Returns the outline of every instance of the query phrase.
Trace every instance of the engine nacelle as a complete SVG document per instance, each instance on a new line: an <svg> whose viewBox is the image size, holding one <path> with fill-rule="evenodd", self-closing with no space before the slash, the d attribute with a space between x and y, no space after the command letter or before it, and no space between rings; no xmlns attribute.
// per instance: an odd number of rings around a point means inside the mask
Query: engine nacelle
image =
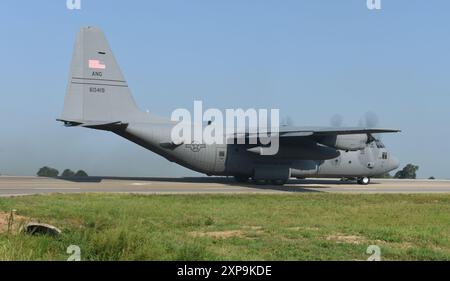
<svg viewBox="0 0 450 281"><path fill-rule="evenodd" d="M331 147L341 150L347 150L352 151L361 150L365 148L368 140L368 134L350 134L348 135L325 136L318 141L318 142L325 145Z"/></svg>

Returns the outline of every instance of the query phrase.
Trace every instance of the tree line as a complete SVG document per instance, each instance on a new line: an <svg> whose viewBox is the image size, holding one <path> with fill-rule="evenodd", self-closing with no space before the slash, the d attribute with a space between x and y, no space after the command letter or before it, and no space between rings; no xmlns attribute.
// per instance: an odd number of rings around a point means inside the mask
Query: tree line
<svg viewBox="0 0 450 281"><path fill-rule="evenodd" d="M65 169L59 176L59 172L57 169L47 166L40 168L38 172L37 171L37 176L42 177L59 177L57 176L64 177L88 177L88 174L83 170L79 170L75 172L69 169ZM388 173L379 177L383 178L387 178L408 179L416 179L416 174L419 169L419 166L412 164L407 164L403 169L398 171L392 176ZM430 177L429 179L434 179L434 177Z"/></svg>
<svg viewBox="0 0 450 281"><path fill-rule="evenodd" d="M416 179L417 175L416 176L418 169L419 171L419 166L412 164L407 164L404 168L398 171L392 176L391 174L387 173L380 176L377 178L386 178L405 179ZM427 179L435 180L433 179L436 179L432 176Z"/></svg>
<svg viewBox="0 0 450 281"><path fill-rule="evenodd" d="M88 174L83 170L79 170L75 172L69 169L65 169L60 175L59 171L57 169L50 167L47 166L40 168L37 173L37 176L42 177L59 177L57 176L64 177L88 177Z"/></svg>

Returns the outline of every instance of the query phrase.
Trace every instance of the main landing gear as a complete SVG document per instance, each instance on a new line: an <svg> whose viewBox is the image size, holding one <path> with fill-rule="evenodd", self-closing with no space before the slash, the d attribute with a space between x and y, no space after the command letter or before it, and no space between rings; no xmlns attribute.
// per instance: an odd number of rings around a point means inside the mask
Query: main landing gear
<svg viewBox="0 0 450 281"><path fill-rule="evenodd" d="M358 184L363 185L368 185L370 182L370 178L368 177L361 177L363 178L358 178L357 181Z"/></svg>
<svg viewBox="0 0 450 281"><path fill-rule="evenodd" d="M281 186L287 183L287 179L255 179L253 180L256 185L276 185Z"/></svg>
<svg viewBox="0 0 450 281"><path fill-rule="evenodd" d="M248 182L250 177L249 176L241 175L237 175L235 176L234 177L235 181L239 183L246 183Z"/></svg>
<svg viewBox="0 0 450 281"><path fill-rule="evenodd" d="M269 185L267 184L276 185L282 185L286 184L287 180L288 179L271 179L273 180L265 179L253 179L253 183L257 185ZM245 183L249 182L250 177L241 175L236 175L238 176L234 176L235 181L239 183Z"/></svg>

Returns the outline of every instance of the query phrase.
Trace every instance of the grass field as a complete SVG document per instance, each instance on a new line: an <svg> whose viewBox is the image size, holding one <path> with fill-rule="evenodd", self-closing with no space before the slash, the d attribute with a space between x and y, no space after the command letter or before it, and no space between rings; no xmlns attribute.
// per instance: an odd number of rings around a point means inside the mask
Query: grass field
<svg viewBox="0 0 450 281"><path fill-rule="evenodd" d="M0 236L0 260L66 260L69 255L65 252L68 246L74 244L81 247L81 260L365 260L370 256L365 252L368 246L374 244L380 247L382 260L450 260L450 195L353 195L331 194L267 195L149 195L78 194L74 195L47 195L11 198L0 198L0 211L5 216L13 209L17 210L17 222L21 216L54 225L62 229L63 233L60 237L32 236L13 231L7 234L4 224Z"/></svg>

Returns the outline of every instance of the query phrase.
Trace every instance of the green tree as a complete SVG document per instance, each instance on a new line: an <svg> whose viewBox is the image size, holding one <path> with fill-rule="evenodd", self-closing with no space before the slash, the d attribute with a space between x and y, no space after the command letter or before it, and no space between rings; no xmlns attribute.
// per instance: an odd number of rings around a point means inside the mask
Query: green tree
<svg viewBox="0 0 450 281"><path fill-rule="evenodd" d="M88 177L88 175L85 171L81 170L78 170L75 174L74 176L77 177Z"/></svg>
<svg viewBox="0 0 450 281"><path fill-rule="evenodd" d="M394 176L394 178L405 179L416 179L416 172L417 172L419 168L420 167L412 164L407 164L402 170L397 172Z"/></svg>
<svg viewBox="0 0 450 281"><path fill-rule="evenodd" d="M63 177L71 177L75 176L75 172L73 172L73 171L69 169L65 169L61 175Z"/></svg>
<svg viewBox="0 0 450 281"><path fill-rule="evenodd" d="M38 172L37 171L37 176L42 177L57 177L59 173L60 172L56 169L49 167L45 166L45 167L40 168Z"/></svg>

